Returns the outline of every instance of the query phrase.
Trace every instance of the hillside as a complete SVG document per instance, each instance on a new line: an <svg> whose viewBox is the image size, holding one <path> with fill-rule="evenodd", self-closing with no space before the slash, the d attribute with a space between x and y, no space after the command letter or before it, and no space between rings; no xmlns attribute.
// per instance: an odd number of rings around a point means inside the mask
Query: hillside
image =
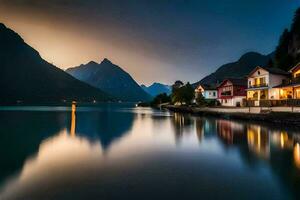
<svg viewBox="0 0 300 200"><path fill-rule="evenodd" d="M38 52L27 44L24 41L19 35L4 25L0 23L0 85L1 89L0 96L0 104L13 104L17 102L29 103L58 103L64 101L70 101L74 100L79 101L90 102L94 100L101 101L107 101L111 99L107 94L97 89L74 78L60 69L42 59Z"/></svg>
<svg viewBox="0 0 300 200"><path fill-rule="evenodd" d="M141 84L141 88L153 97L157 96L159 94L165 93L169 95L170 93L171 95L171 87L167 85L155 82L156 83L154 83L147 87L148 86L142 85Z"/></svg>
<svg viewBox="0 0 300 200"><path fill-rule="evenodd" d="M242 55L238 61L226 64L225 64L220 67L213 73L205 77L198 82L194 83L193 86L195 86L201 83L203 84L207 84L220 83L223 79L228 78L240 78L244 77L250 72L257 66L263 66L267 65L270 60L273 56L273 54L265 55L260 54L255 52L249 52L243 55Z"/></svg>
<svg viewBox="0 0 300 200"><path fill-rule="evenodd" d="M105 58L101 63L97 63L92 61L86 64L83 64L79 66L67 69L66 72L78 79L85 82L106 92L109 94L114 96L124 101L134 102L141 101L147 101L151 99L151 96L144 91L128 73L118 66L113 64L112 62Z"/></svg>

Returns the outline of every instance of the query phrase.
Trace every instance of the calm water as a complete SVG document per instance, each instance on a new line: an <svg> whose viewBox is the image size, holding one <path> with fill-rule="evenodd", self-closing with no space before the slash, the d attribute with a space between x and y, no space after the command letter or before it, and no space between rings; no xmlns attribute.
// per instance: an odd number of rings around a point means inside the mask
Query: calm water
<svg viewBox="0 0 300 200"><path fill-rule="evenodd" d="M0 108L0 151L1 155L0 168L0 199L23 199L27 200L42 199L205 199L211 198L218 199L295 199L300 197L300 131L290 127L279 127L213 118L203 118L157 111L144 108L135 108L128 105L116 105L109 104L92 108L84 107L79 107L75 109L59 107L44 107Z"/></svg>

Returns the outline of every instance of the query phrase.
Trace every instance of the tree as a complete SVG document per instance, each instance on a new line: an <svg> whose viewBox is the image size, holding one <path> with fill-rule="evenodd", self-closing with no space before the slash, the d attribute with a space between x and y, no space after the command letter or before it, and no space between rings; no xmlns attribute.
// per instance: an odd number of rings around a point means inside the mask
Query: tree
<svg viewBox="0 0 300 200"><path fill-rule="evenodd" d="M197 104L200 106L202 106L206 105L206 102L204 97L201 92L199 94L198 92L196 99L195 99Z"/></svg>
<svg viewBox="0 0 300 200"><path fill-rule="evenodd" d="M190 83L189 82L184 86L182 87L182 91L183 89L182 94L183 92L182 96L183 100L186 104L190 104L194 98L195 97L194 94L194 89Z"/></svg>
<svg viewBox="0 0 300 200"><path fill-rule="evenodd" d="M285 29L280 38L279 43L275 51L275 66L283 70L289 70L290 67L294 64L294 60L292 56L289 53L289 46L291 39L291 33L287 30L289 29Z"/></svg>
<svg viewBox="0 0 300 200"><path fill-rule="evenodd" d="M194 89L189 82L187 84L180 87L172 87L172 93L171 98L172 96L172 101L173 103L177 103L178 102L182 104L183 103L190 104L191 102L194 98Z"/></svg>
<svg viewBox="0 0 300 200"><path fill-rule="evenodd" d="M300 8L298 8L294 16L290 31L287 29L285 29L280 38L279 43L275 51L275 67L277 67L287 71L293 66L299 62L300 60L299 49L300 51Z"/></svg>
<svg viewBox="0 0 300 200"><path fill-rule="evenodd" d="M274 63L272 59L269 59L268 63L267 63L266 67L270 68L274 67Z"/></svg>
<svg viewBox="0 0 300 200"><path fill-rule="evenodd" d="M184 85L182 81L178 80L172 85L172 90L171 99L172 103L175 103L180 102L182 105L182 93L180 88Z"/></svg>
<svg viewBox="0 0 300 200"><path fill-rule="evenodd" d="M151 105L152 106L156 106L163 103L167 103L171 102L171 97L166 94L167 93L163 93L158 95L152 100Z"/></svg>
<svg viewBox="0 0 300 200"><path fill-rule="evenodd" d="M300 35L300 8L298 8L295 13L293 20L293 22L291 26L291 32L297 35Z"/></svg>

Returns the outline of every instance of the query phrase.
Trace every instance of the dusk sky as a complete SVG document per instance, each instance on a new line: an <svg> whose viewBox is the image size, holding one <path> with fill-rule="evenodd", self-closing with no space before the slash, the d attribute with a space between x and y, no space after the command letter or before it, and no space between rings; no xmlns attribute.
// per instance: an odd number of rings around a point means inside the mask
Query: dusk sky
<svg viewBox="0 0 300 200"><path fill-rule="evenodd" d="M147 85L155 81L170 84L178 79L194 82L213 72L220 65L237 60L242 54L252 50L265 54L271 53L275 48L283 29L290 26L295 9L300 6L300 0L0 0L0 21L17 32L32 46L40 52L41 56L49 62L63 69L86 63L92 60L100 62L103 58L107 58L131 74L136 81Z"/></svg>

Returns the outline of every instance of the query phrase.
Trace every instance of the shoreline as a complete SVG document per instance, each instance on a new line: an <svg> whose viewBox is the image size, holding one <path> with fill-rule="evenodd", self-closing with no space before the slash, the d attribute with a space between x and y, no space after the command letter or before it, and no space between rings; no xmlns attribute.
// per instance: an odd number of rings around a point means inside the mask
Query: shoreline
<svg viewBox="0 0 300 200"><path fill-rule="evenodd" d="M233 112L227 111L231 109L233 110L231 111L235 111L235 108L216 108L220 111L214 111L213 109L205 108L207 107L201 108L197 107L179 106L173 106L169 105L167 106L163 106L163 108L173 112L190 114L198 116L209 116L218 117L226 119L230 119L247 121L260 122L274 123L282 125L293 125L299 127L300 127L300 113L298 112L276 112L272 111L259 113L243 112ZM226 109L226 112L222 112L222 109Z"/></svg>

